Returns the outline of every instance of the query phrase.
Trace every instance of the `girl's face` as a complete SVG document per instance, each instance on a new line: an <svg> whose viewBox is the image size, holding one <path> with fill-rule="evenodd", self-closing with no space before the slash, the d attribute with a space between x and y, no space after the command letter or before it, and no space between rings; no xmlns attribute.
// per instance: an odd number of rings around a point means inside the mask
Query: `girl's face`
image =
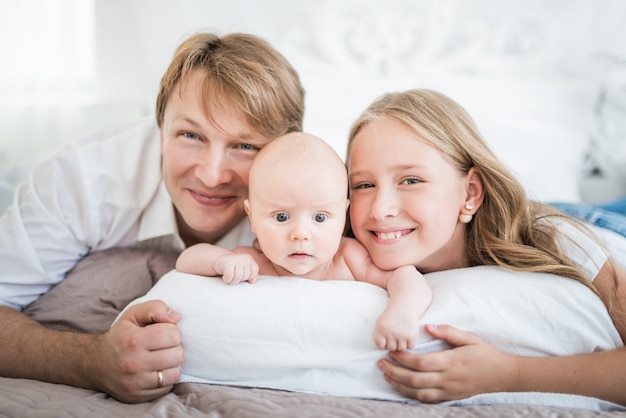
<svg viewBox="0 0 626 418"><path fill-rule="evenodd" d="M385 270L394 269L404 265L414 265L423 273L467 266L464 236L466 225L460 222L458 218L468 198L469 176L461 173L445 159L441 153L418 137L408 126L394 119L383 119L369 124L354 138L348 160L351 201L350 212L352 228L356 237L367 249L376 265Z"/></svg>

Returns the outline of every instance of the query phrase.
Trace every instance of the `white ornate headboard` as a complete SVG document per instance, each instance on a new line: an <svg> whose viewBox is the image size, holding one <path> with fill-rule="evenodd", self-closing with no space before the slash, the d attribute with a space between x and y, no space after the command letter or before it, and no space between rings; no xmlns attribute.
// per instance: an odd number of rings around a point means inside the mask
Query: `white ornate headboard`
<svg viewBox="0 0 626 418"><path fill-rule="evenodd" d="M503 2L498 0L321 0L313 2L238 0L228 1L208 0L129 0L122 2L79 0L75 4L93 4L97 74L89 103L17 107L0 99L0 169L37 151L47 151L104 123L132 118L152 111L158 83L177 43L192 32L207 29L222 32L243 31L262 35L286 55L300 73L307 92L306 130L327 140L343 156L350 124L373 99L387 91L423 87L442 90L467 108L498 155L518 174L535 197L546 200L580 200L579 182L595 125L594 108L604 82L626 72L626 2L619 0L597 0ZM626 165L625 140L595 147L609 172ZM611 98L626 83L611 83ZM603 112L610 124L615 110Z"/></svg>
<svg viewBox="0 0 626 418"><path fill-rule="evenodd" d="M332 142L343 156L349 126L359 112L376 97L387 91L421 87L437 89L451 96L467 108L496 152L521 179L535 197L545 200L580 201L580 183L584 159L595 124L594 109L601 86L610 71L609 62L617 57L626 58L626 47L617 39L626 39L617 16L626 17L626 7L615 2L572 2L424 1L364 2L357 0L329 1L313 9L305 25L276 27L278 31L290 27L290 36L275 37L279 45L295 63L308 87L308 111L305 128ZM626 151L621 160L626 165Z"/></svg>

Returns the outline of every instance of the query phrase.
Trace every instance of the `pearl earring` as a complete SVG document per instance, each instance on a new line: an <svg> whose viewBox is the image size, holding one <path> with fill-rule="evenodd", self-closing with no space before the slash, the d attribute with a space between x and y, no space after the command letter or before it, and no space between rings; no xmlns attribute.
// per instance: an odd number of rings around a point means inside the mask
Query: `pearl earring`
<svg viewBox="0 0 626 418"><path fill-rule="evenodd" d="M461 213L459 216L459 221L466 224L470 222L471 221L473 217L472 214L465 214ZM473 205L469 203L466 203L465 208L467 211L471 211L473 209Z"/></svg>

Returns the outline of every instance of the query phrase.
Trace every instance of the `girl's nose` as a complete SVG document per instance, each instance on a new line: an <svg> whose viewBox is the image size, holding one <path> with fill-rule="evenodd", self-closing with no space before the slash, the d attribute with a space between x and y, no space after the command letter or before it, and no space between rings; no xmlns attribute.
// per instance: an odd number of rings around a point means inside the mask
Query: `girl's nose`
<svg viewBox="0 0 626 418"><path fill-rule="evenodd" d="M373 219L380 220L390 217L396 217L399 213L398 199L395 193L379 188L376 193L371 205L370 215Z"/></svg>

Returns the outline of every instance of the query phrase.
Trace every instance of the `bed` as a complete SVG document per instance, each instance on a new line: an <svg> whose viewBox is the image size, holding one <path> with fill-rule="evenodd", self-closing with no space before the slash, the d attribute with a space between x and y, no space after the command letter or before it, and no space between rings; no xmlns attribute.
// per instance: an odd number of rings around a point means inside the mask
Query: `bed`
<svg viewBox="0 0 626 418"><path fill-rule="evenodd" d="M0 378L0 411L7 416L142 416L165 417L210 416L214 417L307 416L325 417L410 416L446 417L529 416L545 417L622 416L626 409L597 399L567 395L531 393L521 394L488 394L442 405L421 404L404 399L387 386L370 362L383 355L369 342L377 310L384 305L386 295L377 288L349 287L369 284L354 282L319 282L293 278L261 278L253 286L243 283L234 287L222 283L220 279L186 275L173 271L175 255L146 250L114 249L92 254L81 261L61 284L26 308L25 313L51 328L87 332L99 332L107 330L127 305L149 299L161 299L183 314L181 328L186 355L181 380L168 395L150 402L138 404L124 404L102 393L68 386L23 379ZM445 321L472 330L504 350L531 355L554 355L606 349L622 344L599 300L582 303L578 294L589 290L569 280L568 297L541 287L541 282L554 286L564 286L553 278L533 277L531 284L516 277L489 295L479 278L492 275L495 280L507 282L505 273L478 270L464 275L463 281L472 285L459 286L461 281L445 284L453 275L427 276L436 296L426 321ZM324 304L315 319L305 319L293 311L298 306L309 313L321 300ZM281 308L269 307L285 296L273 280L291 294L292 304ZM547 315L557 302L567 317L557 321ZM303 367L313 369L311 357L323 371L311 380L309 372L302 374ZM418 345L429 350L440 348L422 334ZM526 324L518 319L515 303L531 315ZM247 335L261 328L267 337L251 342ZM353 299L352 308L340 303L333 305L348 295ZM316 335L314 342L297 329L303 328ZM272 365L274 378L263 372L268 363ZM350 286L344 290L315 286ZM257 351L253 360L246 360L251 349ZM335 318L336 326L328 323L331 316ZM307 337L304 353L300 343ZM276 321L283 322L278 333L276 325ZM251 319L250 312L256 312L257 319ZM263 291L264 282L271 286ZM294 344L284 348L286 341Z"/></svg>
<svg viewBox="0 0 626 418"><path fill-rule="evenodd" d="M392 4L358 0L315 2L299 7L281 1L258 3L239 0L222 7L216 2L188 0L154 9L149 17L140 3L100 3L97 19L111 43L119 36L119 47L139 48L148 56L146 62L132 62L138 73L119 85L122 89L160 78L163 65L181 34L165 40L164 27L207 28L206 15L224 21L221 31L251 31L267 38L288 57L300 73L307 92L305 130L326 139L343 157L350 123L376 97L384 92L419 87L438 89L461 103L474 117L482 133L502 160L522 181L531 196L543 201L596 202L626 193L626 150L623 142L600 133L615 120L611 103L597 100L623 91L623 79L611 79L625 57L620 35L610 29L622 28L626 7L618 2L607 2L605 9L592 2L549 4L541 1L515 4L493 1L399 1ZM350 328L365 342L368 370L353 364L352 375L336 366L326 367L323 385L298 385L298 378L260 382L259 371L246 376L241 362L227 371L240 373L237 381L210 374L214 370L225 370L229 358L215 349L217 330L182 322L187 357L183 378L167 396L142 404L123 404L100 392L36 381L0 377L0 415L12 417L140 417L283 417L304 416L327 417L529 417L625 417L626 409L594 399L552 394L494 394L442 405L416 404L393 393L373 367L373 357L385 355L371 348L366 329L374 312L352 311L343 314L344 320L369 318ZM117 249L91 254L75 267L63 282L26 309L26 314L52 328L88 332L105 332L129 303L163 297L189 318L202 318L201 301L189 302L190 292L170 292L177 280L198 286L197 297L208 287L221 297L213 299L212 311L229 296L216 279L201 281L172 273L175 255L130 249ZM503 293L503 298L468 297L478 290L466 287L439 287L430 319L461 324L504 349L531 355L554 355L606 349L620 345L602 307L592 300L583 307L574 295L564 302L558 292L527 293L537 285ZM78 120L110 121L78 112L58 138L48 135L66 122L61 108L53 110L49 126L32 123L33 109L3 109L2 138L45 137L48 153L75 134ZM32 141L13 141L0 151L0 210L8 206L13 188L40 154L30 149ZM123 97L106 105L128 115L143 114L152 97ZM514 305L522 312L534 312L537 328L512 326ZM381 292L354 288L333 290L333 295L360 294L372 303L381 303ZM329 326L321 335L338 352L341 330ZM253 331L259 322L240 321L237 325L218 330L232 340L232 328ZM298 288L284 291L319 296L327 288L313 289L295 279ZM251 288L273 293L282 283L262 279ZM137 25L106 25L107 16L130 16ZM556 313L578 315L554 324L546 320ZM276 367L282 367L279 348L268 351ZM361 389L348 392L351 382L362 372ZM277 17L281 23L268 25L259 16ZM251 348L241 344L233 355L243 356ZM456 318L448 317L445 309L456 303ZM448 277L430 276L429 283L445 283ZM139 26L142 36L119 31ZM495 310L502 315L497 321L484 317ZM230 10L254 10L232 17ZM572 295L587 291L572 284ZM277 319L282 311L265 309ZM133 50L128 60L144 57ZM311 306L312 296L297 305ZM116 82L110 82L100 89L113 89ZM492 274L478 269L467 274ZM420 343L434 349L432 340ZM25 156L19 165L12 157ZM319 361L331 361L328 352ZM477 328L470 324L491 324Z"/></svg>

